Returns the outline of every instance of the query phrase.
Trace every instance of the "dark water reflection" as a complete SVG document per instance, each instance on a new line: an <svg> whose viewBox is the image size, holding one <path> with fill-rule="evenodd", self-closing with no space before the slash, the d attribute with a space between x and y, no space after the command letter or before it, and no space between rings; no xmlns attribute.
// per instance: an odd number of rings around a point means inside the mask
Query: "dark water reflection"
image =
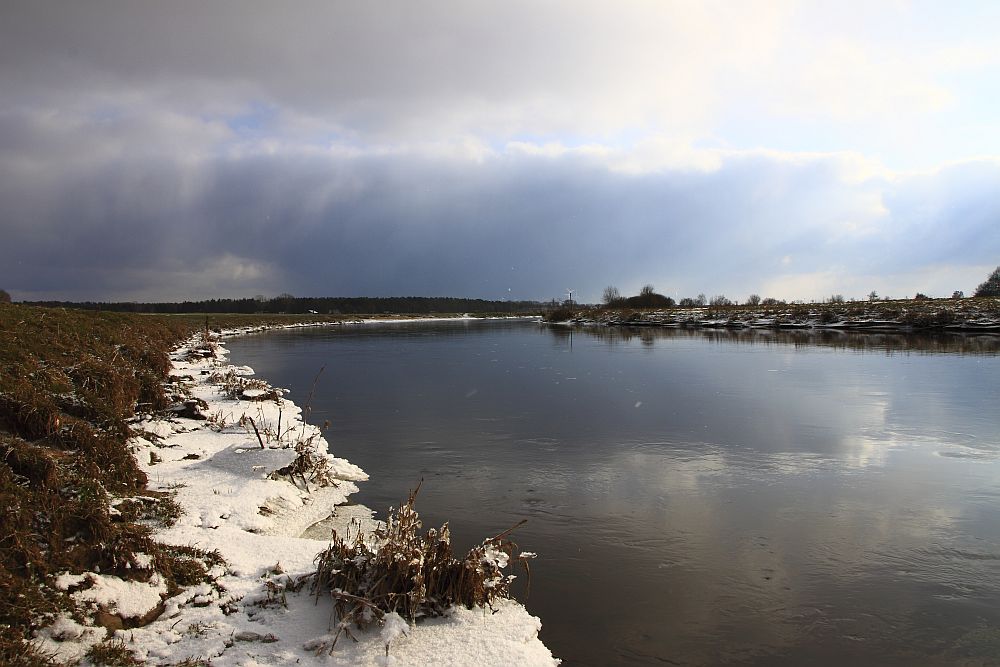
<svg viewBox="0 0 1000 667"><path fill-rule="evenodd" d="M314 421L331 420L331 447L372 474L357 500L382 511L424 478L418 506L427 524L449 520L461 547L529 517L515 537L522 547L537 553L528 608L543 619L543 640L569 664L978 664L1000 662L1000 397L998 340L988 336L919 337L883 334L570 329L521 323L472 322L283 331L232 340L233 358L282 386L301 404L320 365L327 368L314 399Z"/></svg>

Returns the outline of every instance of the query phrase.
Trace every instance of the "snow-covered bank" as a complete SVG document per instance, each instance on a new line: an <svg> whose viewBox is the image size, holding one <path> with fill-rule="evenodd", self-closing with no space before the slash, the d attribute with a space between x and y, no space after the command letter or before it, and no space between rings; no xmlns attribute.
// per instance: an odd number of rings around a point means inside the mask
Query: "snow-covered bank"
<svg viewBox="0 0 1000 667"><path fill-rule="evenodd" d="M597 310L563 311L561 324L595 324L613 326L645 326L670 328L741 329L824 329L848 331L926 331L952 333L1000 333L1000 300L987 298L974 299L951 299L809 304L785 304L773 306L713 306L648 309L613 308Z"/></svg>
<svg viewBox="0 0 1000 667"><path fill-rule="evenodd" d="M403 632L353 631L357 644L343 637L332 650L331 603L328 597L311 597L304 577L314 570L314 559L328 541L301 537L310 526L333 515L343 530L353 518L365 528L374 525L370 512L356 506L338 509L368 476L358 467L330 455L320 429L303 421L302 409L280 396L282 392L253 377L252 368L229 365L222 347L212 356L198 337L172 353L175 389L190 396L171 418L148 418L136 425L145 433L133 441L135 455L148 476L150 492L171 494L183 512L173 525L156 531L156 541L218 553L223 561L210 570L211 582L192 586L171 597L157 574L144 581L127 581L95 572L60 577L59 584L97 612L119 617L126 627L155 616L156 621L113 633L141 662L157 664L266 665L294 664L339 665L511 664L551 665L557 662L537 637L541 623L516 602L502 602L496 611L456 609L447 617L423 621ZM64 616L38 636L43 648L69 663L112 632L100 626L81 625Z"/></svg>
<svg viewBox="0 0 1000 667"><path fill-rule="evenodd" d="M279 324L269 323L228 329L221 332L222 337L255 333L276 329L291 329L317 327L344 326L363 324L401 324L447 322L510 320L530 320L537 321L542 319L541 315L483 316L477 316L469 314L432 317L385 316L375 317L359 317L352 319L340 319L327 321L307 322L296 322L285 324Z"/></svg>

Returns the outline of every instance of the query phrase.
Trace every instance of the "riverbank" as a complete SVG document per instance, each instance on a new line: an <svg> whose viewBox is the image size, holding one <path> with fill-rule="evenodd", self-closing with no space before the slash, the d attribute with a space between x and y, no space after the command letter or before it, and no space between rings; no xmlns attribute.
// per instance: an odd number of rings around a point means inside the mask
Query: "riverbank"
<svg viewBox="0 0 1000 667"><path fill-rule="evenodd" d="M549 320L582 324L597 324L611 326L647 326L680 328L767 329L836 329L848 331L897 331L901 332L928 331L1000 333L1000 298L971 298L801 304L682 307L659 309L639 309L607 308L591 310L565 309Z"/></svg>
<svg viewBox="0 0 1000 667"><path fill-rule="evenodd" d="M54 484L50 495L68 492L88 504L71 529L51 537L48 543L82 547L85 555L69 560L50 557L46 570L18 571L24 553L4 553L4 582L45 598L23 606L43 615L21 619L4 607L5 663L112 664L555 664L551 654L537 638L540 622L514 601L503 601L494 612L453 608L446 616L384 634L378 627L352 632L357 642L341 637L334 647L330 596L310 596L308 579L316 556L330 540L301 537L316 521L333 519L341 530L374 527L369 510L344 504L367 475L356 466L330 455L321 430L303 419L303 411L246 367L232 366L207 326L161 361L163 377L149 371L147 394L154 398L142 416L124 421L108 435L108 449L121 448L135 470L129 485L113 485L116 470L89 468L97 486ZM171 318L81 313L13 306L0 313L5 349L22 351L27 339L38 345L37 354L21 354L19 376L32 363L47 370L61 362L70 371L79 367L78 357L105 359L108 374L121 384L138 373L113 373L123 359L157 354L167 340L179 338L184 328L156 329ZM16 387L0 386L5 410L0 428L7 459L3 482L16 485L28 482L25 451L43 458L59 477L64 455L53 449L69 417L63 410L91 405L78 396L101 379L85 372L46 419L41 439L10 433L17 415L33 411L27 395L11 398ZM33 508L4 487L9 512L22 505L27 518L48 525L45 502ZM120 340L82 352L75 341L116 337L137 338L127 346ZM33 651L17 651L16 634L33 627ZM131 414L138 393L123 394L118 419ZM19 532L5 519L4 536L24 540L32 525ZM93 415L95 428L106 430L106 422ZM59 333L36 330L40 321ZM94 466L84 451L79 463ZM238 330L265 328L251 322ZM280 326L317 325L284 321ZM87 525L89 515L100 525Z"/></svg>

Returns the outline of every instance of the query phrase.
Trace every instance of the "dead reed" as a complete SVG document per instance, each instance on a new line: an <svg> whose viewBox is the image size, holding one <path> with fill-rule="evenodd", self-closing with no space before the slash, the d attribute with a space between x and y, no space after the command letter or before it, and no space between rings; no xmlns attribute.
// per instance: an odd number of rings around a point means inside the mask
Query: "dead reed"
<svg viewBox="0 0 1000 667"><path fill-rule="evenodd" d="M247 377L237 374L234 370L230 369L224 372L216 372L209 376L210 382L220 385L224 393L230 398L236 400L263 401L280 400L284 392L280 389L273 387L263 380L256 378Z"/></svg>
<svg viewBox="0 0 1000 667"><path fill-rule="evenodd" d="M422 523L414 507L416 491L397 509L391 510L384 526L368 535L358 530L343 537L334 533L331 546L316 556L317 569L313 576L312 593L318 597L329 594L334 604L334 624L337 629L330 651L343 633L353 638L349 626L354 625L363 630L373 624L384 625L387 617L396 614L412 623L422 617L442 616L453 605L492 608L497 600L510 598L510 585L516 576L503 572L511 562L521 563L530 577L527 561L535 554L518 552L517 545L506 536L523 522L475 546L461 559L453 554L448 524L421 534Z"/></svg>

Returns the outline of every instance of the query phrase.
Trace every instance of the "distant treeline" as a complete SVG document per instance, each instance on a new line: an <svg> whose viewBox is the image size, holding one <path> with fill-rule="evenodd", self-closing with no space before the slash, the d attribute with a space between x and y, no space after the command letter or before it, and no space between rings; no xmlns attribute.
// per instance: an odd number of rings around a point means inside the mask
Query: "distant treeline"
<svg viewBox="0 0 1000 667"><path fill-rule="evenodd" d="M29 302L33 305L107 311L143 313L266 313L270 314L287 313L307 313L311 311L321 314L383 314L488 313L510 313L515 314L538 313L548 305L535 301L498 301L445 297L296 297L286 295L270 299L253 298L151 303L123 302L71 302L55 301Z"/></svg>

